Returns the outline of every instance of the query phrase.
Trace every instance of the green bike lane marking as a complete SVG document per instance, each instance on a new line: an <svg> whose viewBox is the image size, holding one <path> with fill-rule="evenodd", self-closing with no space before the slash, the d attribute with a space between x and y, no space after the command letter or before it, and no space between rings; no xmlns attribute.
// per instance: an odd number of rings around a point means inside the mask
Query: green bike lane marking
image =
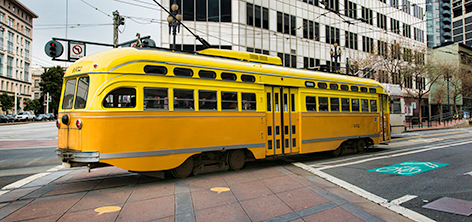
<svg viewBox="0 0 472 222"><path fill-rule="evenodd" d="M368 170L368 171L381 173L385 173L401 175L410 176L425 172L431 170L447 166L450 164L440 163L429 162L417 161L408 161L406 162L399 163L392 165Z"/></svg>

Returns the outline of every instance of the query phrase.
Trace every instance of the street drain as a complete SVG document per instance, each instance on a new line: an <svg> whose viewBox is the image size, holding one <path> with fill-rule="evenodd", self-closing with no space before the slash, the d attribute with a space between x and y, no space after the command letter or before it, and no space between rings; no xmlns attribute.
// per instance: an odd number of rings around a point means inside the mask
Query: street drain
<svg viewBox="0 0 472 222"><path fill-rule="evenodd" d="M448 197L444 197L423 206L423 208L426 208L440 211L458 214L466 216L468 216L472 214L472 201L467 201Z"/></svg>

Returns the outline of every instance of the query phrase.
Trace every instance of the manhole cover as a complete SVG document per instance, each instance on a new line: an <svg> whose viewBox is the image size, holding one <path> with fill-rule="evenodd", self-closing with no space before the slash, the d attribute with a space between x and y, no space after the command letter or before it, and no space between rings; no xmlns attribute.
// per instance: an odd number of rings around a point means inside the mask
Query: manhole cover
<svg viewBox="0 0 472 222"><path fill-rule="evenodd" d="M426 208L441 211L458 214L466 216L468 216L472 214L472 201L467 201L448 197L444 197L423 206L423 208Z"/></svg>

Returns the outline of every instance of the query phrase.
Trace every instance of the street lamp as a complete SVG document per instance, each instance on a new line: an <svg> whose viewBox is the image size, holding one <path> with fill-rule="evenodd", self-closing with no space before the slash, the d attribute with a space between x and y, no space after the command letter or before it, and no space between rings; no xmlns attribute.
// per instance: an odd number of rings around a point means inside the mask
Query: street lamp
<svg viewBox="0 0 472 222"><path fill-rule="evenodd" d="M331 56L331 61L334 62L335 66L334 72L337 72L338 71L337 62L339 57L339 60L342 53L341 49L339 48L338 47L338 43L334 43L334 51L332 48L330 52Z"/></svg>
<svg viewBox="0 0 472 222"><path fill-rule="evenodd" d="M171 9L170 13L173 14L168 16L167 20L169 24L169 35L171 34L171 30L172 30L173 40L173 50L177 49L176 48L176 43L175 45L176 40L177 28L179 33L180 31L180 21L182 20L182 16L183 15L179 14L179 7L176 2L176 0L174 0L173 4L171 5Z"/></svg>

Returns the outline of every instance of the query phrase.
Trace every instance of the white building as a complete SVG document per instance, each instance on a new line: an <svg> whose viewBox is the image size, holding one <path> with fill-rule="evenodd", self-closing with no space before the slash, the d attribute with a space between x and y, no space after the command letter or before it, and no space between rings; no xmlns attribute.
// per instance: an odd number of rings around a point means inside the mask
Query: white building
<svg viewBox="0 0 472 222"><path fill-rule="evenodd" d="M425 1L413 0L329 0L325 2L317 0L176 0L180 12L183 16L183 23L191 30L206 40L213 46L240 51L248 51L281 57L285 66L300 68L314 67L322 65L330 65L332 57L330 52L334 47L334 43L338 43L342 52L340 63L341 67L346 67L346 58L355 59L365 57L368 52L381 52L388 48L388 44L398 43L405 48L426 48L426 20L424 16ZM202 48L200 43L186 30L180 26L180 32L176 37L177 49L188 50L198 50ZM161 26L161 47L169 48L174 42L167 23L163 22ZM169 9L174 0L162 0L161 4ZM161 10L161 21L167 21L168 14Z"/></svg>
<svg viewBox="0 0 472 222"><path fill-rule="evenodd" d="M31 51L32 45L32 41L33 19L38 17L37 15L17 0L5 0L0 2L0 94L4 92L13 96L16 91L20 102L20 107L23 107L23 103L25 99L31 99L32 85L32 78L30 70L30 67L32 55Z"/></svg>

